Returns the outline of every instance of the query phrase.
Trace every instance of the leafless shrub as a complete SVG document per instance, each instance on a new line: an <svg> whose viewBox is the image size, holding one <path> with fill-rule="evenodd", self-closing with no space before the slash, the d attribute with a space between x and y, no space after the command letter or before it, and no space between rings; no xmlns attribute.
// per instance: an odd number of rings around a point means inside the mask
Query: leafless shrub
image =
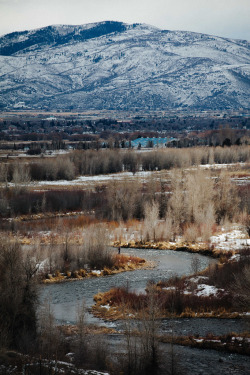
<svg viewBox="0 0 250 375"><path fill-rule="evenodd" d="M152 203L148 202L145 203L144 208L144 212L145 220L144 218L145 234L146 240L152 240L156 241L156 228L158 223L159 217L159 206L158 202L153 201Z"/></svg>
<svg viewBox="0 0 250 375"><path fill-rule="evenodd" d="M88 257L88 264L91 269L102 269L105 267L111 268L114 263L113 252L110 248L109 240L106 228L106 226L99 224L100 225L91 226L85 240L85 244L84 245L87 251Z"/></svg>
<svg viewBox="0 0 250 375"><path fill-rule="evenodd" d="M14 166L12 178L12 182L14 185L14 191L16 195L22 191L24 191L27 185L30 181L30 170L28 165L26 164L15 164Z"/></svg>
<svg viewBox="0 0 250 375"><path fill-rule="evenodd" d="M250 215L245 209L241 214L239 218L240 222L242 225L243 229L248 236L249 238L250 236Z"/></svg>
<svg viewBox="0 0 250 375"><path fill-rule="evenodd" d="M225 173L221 173L216 183L215 205L215 209L216 219L217 223L221 223L223 220L227 219L232 220L238 211L239 203L239 199L237 191L237 187L232 183L229 177Z"/></svg>
<svg viewBox="0 0 250 375"><path fill-rule="evenodd" d="M0 193L0 212L2 216L7 216L7 214L9 210L9 206L8 201L6 197Z"/></svg>
<svg viewBox="0 0 250 375"><path fill-rule="evenodd" d="M186 228L184 232L183 237L185 241L193 243L196 242L199 236L199 229L196 224L191 224Z"/></svg>
<svg viewBox="0 0 250 375"><path fill-rule="evenodd" d="M33 340L36 332L36 321L35 306L37 299L37 295L35 286L33 282L33 276L36 271L32 272L32 276L31 275L29 264L30 257L24 260L22 256L22 252L19 244L10 240L10 238L4 237L0 245L0 329L3 329L4 337L5 337L4 341L9 343L12 348L23 348L22 337L26 339L29 335L30 342Z"/></svg>
<svg viewBox="0 0 250 375"><path fill-rule="evenodd" d="M40 353L44 356L49 360L53 358L57 358L58 348L59 350L60 335L55 322L54 314L50 300L45 300L39 311L38 319L39 323L39 333Z"/></svg>
<svg viewBox="0 0 250 375"><path fill-rule="evenodd" d="M250 305L250 264L246 264L243 268L240 273L235 274L235 280L233 284L232 285L232 289L236 295L236 300L239 305L246 311L249 311Z"/></svg>
<svg viewBox="0 0 250 375"><path fill-rule="evenodd" d="M165 226L164 239L167 241L172 241L174 238L174 233L173 222L170 216L167 216L165 222Z"/></svg>
<svg viewBox="0 0 250 375"><path fill-rule="evenodd" d="M183 171L173 171L171 175L172 194L169 200L168 204L167 213L167 217L172 219L172 225L174 233L174 237L179 234L182 226L186 220L186 212L185 201L184 190L183 177L184 179Z"/></svg>
<svg viewBox="0 0 250 375"><path fill-rule="evenodd" d="M136 322L129 320L125 320L124 325L124 332L126 340L126 357L122 364L123 373L128 375L143 374L159 374L160 359L159 340L158 336L159 328L159 322L160 310L159 301L157 297L157 293L153 285L148 285L148 294L146 298L147 302L145 305L140 304L140 313L141 319ZM122 302L124 314L126 319L126 308L127 306L125 300L129 295L133 296L133 294L125 291L123 291L125 299Z"/></svg>
<svg viewBox="0 0 250 375"><path fill-rule="evenodd" d="M123 182L119 182L114 180L108 184L107 189L107 210L106 214L109 219L118 221L123 220L127 220L133 217L135 213L137 204L141 197L139 186L136 180L131 183Z"/></svg>

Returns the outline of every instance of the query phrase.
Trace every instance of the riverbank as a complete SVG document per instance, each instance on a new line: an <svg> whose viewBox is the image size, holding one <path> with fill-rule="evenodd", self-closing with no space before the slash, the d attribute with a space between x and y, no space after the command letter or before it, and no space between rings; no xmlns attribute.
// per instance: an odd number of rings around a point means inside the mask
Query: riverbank
<svg viewBox="0 0 250 375"><path fill-rule="evenodd" d="M250 333L246 332L245 334L239 334L233 333L221 336L218 336L211 334L206 335L205 337L188 335L190 336L180 336L166 335L159 338L160 342L191 347L192 348L204 349L220 351L245 355L250 355Z"/></svg>
<svg viewBox="0 0 250 375"><path fill-rule="evenodd" d="M99 293L94 296L95 305L93 305L92 310L93 315L97 317L108 321L112 321L128 319L141 319L145 318L150 319L150 312L147 305L146 299L146 295L137 295L131 292L127 292L117 288L115 288L105 293ZM202 308L199 310L189 308L191 307L186 307L181 313L169 311L161 308L159 304L157 306L157 319L170 318L209 318L232 319L241 318L245 316L244 312L228 311L223 307L218 308L211 311L206 311L206 307L202 304L209 302L204 298L199 298L194 302ZM167 296L160 295L160 300ZM144 304L145 309L140 308ZM210 297L209 303L213 301ZM172 294L171 297L175 297Z"/></svg>
<svg viewBox="0 0 250 375"><path fill-rule="evenodd" d="M215 258L219 258L223 253L223 251L219 251L212 248L209 244L199 243L177 242L179 243L160 241L162 242L150 242L152 241L147 242L137 241L123 242L115 241L113 244L114 247L130 248L145 249L166 250L181 251L193 253L198 253L206 256L210 256Z"/></svg>
<svg viewBox="0 0 250 375"><path fill-rule="evenodd" d="M226 255L233 255L241 250L250 247L250 239L243 225L233 224L225 225L225 227L217 227L213 235L206 241L202 241L202 238L198 237L193 241L187 241L184 236L180 236L176 237L175 241L151 240L146 241L142 239L139 240L138 230L133 232L130 237L125 240L124 239L120 239L113 242L114 247L132 248L143 249L171 250L188 252L212 257L216 259Z"/></svg>
<svg viewBox="0 0 250 375"><path fill-rule="evenodd" d="M165 335L158 331L157 340L162 343L167 343L175 345L187 346L192 348L207 349L239 354L246 355L250 355L250 332L237 333L233 332L222 335L217 335L210 333L204 336L198 335L181 335L173 334ZM85 334L97 335L115 335L124 336L124 331L106 327L105 326L87 325L84 328ZM62 326L58 326L59 331L66 337L78 336L79 332L79 328L75 325L66 325ZM132 333L136 336L140 336L140 332L135 329Z"/></svg>
<svg viewBox="0 0 250 375"><path fill-rule="evenodd" d="M92 309L93 313L97 316L108 320L125 319L141 319L146 316L149 319L152 313L152 303L154 309L153 313L159 318L237 318L249 313L249 282L250 250L247 249L233 256L228 255L218 263L199 272L199 263L197 259L193 259L191 266L193 270L193 274L181 277L173 276L168 279L148 283L144 293L137 293L123 287L113 288L108 291L101 293L97 293L94 297L95 304Z"/></svg>
<svg viewBox="0 0 250 375"><path fill-rule="evenodd" d="M47 284L65 282L82 280L88 278L96 278L114 275L119 273L124 272L132 271L142 269L150 269L154 267L154 263L141 258L129 255L123 254L118 254L114 256L114 265L111 267L105 267L101 270L91 269L83 269L71 271L62 272L58 271L54 274L46 274L41 278L42 283Z"/></svg>

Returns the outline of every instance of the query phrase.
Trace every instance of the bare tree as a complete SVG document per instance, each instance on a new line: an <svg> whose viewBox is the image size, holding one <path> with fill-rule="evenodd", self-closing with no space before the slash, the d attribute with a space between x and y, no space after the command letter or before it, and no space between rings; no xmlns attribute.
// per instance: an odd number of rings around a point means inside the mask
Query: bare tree
<svg viewBox="0 0 250 375"><path fill-rule="evenodd" d="M0 166L0 182L4 182L5 184L6 189L8 186L8 182L9 168L9 164L7 163L1 163Z"/></svg>
<svg viewBox="0 0 250 375"><path fill-rule="evenodd" d="M3 195L0 191L0 214L1 216L5 216L7 215L9 210L9 206L8 201L4 194Z"/></svg>
<svg viewBox="0 0 250 375"><path fill-rule="evenodd" d="M39 311L39 317L38 315L39 323L40 349L42 354L49 360L53 359L57 359L60 338L59 337L59 332L56 326L53 309L52 308L51 301L48 299L44 301L44 302Z"/></svg>
<svg viewBox="0 0 250 375"><path fill-rule="evenodd" d="M56 251L55 237L53 234L50 238L50 242L47 248L46 254L47 258L46 268L46 272L48 272L51 274L54 272L57 264L56 263L56 256L57 258ZM60 270L60 265L59 268Z"/></svg>
<svg viewBox="0 0 250 375"><path fill-rule="evenodd" d="M25 189L26 185L30 182L30 173L29 166L25 164L15 164L14 167L12 179L13 184L14 184L15 191L17 194L20 190Z"/></svg>
<svg viewBox="0 0 250 375"><path fill-rule="evenodd" d="M110 182L107 189L107 195L109 214L110 219L120 221L129 219L134 216L134 213L139 200L139 195L140 191L138 182L135 180L132 182L119 182L115 180Z"/></svg>
<svg viewBox="0 0 250 375"><path fill-rule="evenodd" d="M23 252L23 259L22 264L27 283L36 275L40 267L40 266L42 259L41 254L41 250L39 244L35 244L31 249L28 249Z"/></svg>
<svg viewBox="0 0 250 375"><path fill-rule="evenodd" d="M12 347L16 347L20 348L23 344L23 337L29 337L31 343L36 334L36 308L37 294L35 286L33 282L33 278L28 277L24 270L25 270L25 263L24 263L20 246L17 242L13 242L8 238L3 238L0 247L0 327L8 337L9 345Z"/></svg>
<svg viewBox="0 0 250 375"><path fill-rule="evenodd" d="M149 240L154 239L152 240L156 241L156 228L158 223L159 217L159 203L154 201L152 203L148 202L144 205L144 217L145 215L144 223L146 234L146 239Z"/></svg>
<svg viewBox="0 0 250 375"><path fill-rule="evenodd" d="M231 182L230 177L224 173L221 173L216 183L215 207L217 223L219 223L226 219L232 220L235 215L238 211L239 203L239 198L237 190L237 186Z"/></svg>
<svg viewBox="0 0 250 375"><path fill-rule="evenodd" d="M188 222L193 223L201 224L206 222L206 216L207 208L210 207L210 216L212 213L213 208L214 186L214 181L211 177L210 173L199 169L185 176L185 182L184 186L185 192L185 203L187 219Z"/></svg>
<svg viewBox="0 0 250 375"><path fill-rule="evenodd" d="M242 225L245 232L248 236L249 238L250 236L250 214L248 214L247 210L245 210L241 213L240 218L240 222Z"/></svg>
<svg viewBox="0 0 250 375"><path fill-rule="evenodd" d="M185 222L186 216L186 208L185 206L186 202L184 198L184 178L183 171L172 171L171 176L172 194L168 202L167 217L172 219L173 231L174 237L180 233L181 225Z"/></svg>
<svg viewBox="0 0 250 375"><path fill-rule="evenodd" d="M235 281L232 286L233 291L235 292L237 301L240 305L242 307L243 307L245 311L249 311L250 305L250 266L248 263L243 269L241 273L237 274L237 277L235 277Z"/></svg>
<svg viewBox="0 0 250 375"><path fill-rule="evenodd" d="M113 252L110 248L110 241L108 235L107 229L105 225L99 224L100 225L91 226L87 234L86 234L84 246L86 250L88 259L88 263L91 269L102 269L106 266L107 267L112 267L114 263Z"/></svg>
<svg viewBox="0 0 250 375"><path fill-rule="evenodd" d="M141 346L143 362L145 363L146 374L158 374L160 361L159 342L158 333L159 335L159 326L160 308L159 301L157 297L157 292L155 288L154 284L149 283L147 287L147 301L148 299L147 309L143 311L143 315L140 327L141 329Z"/></svg>
<svg viewBox="0 0 250 375"><path fill-rule="evenodd" d="M129 375L136 375L138 374L151 375L159 373L160 360L159 339L158 335L159 331L159 326L160 308L156 290L153 284L149 284L147 290L147 302L145 306L138 306L138 313L140 316L140 320L131 320L128 313L126 313L126 306L124 302L122 305L122 309L124 313L124 332L126 340L126 362L122 364L123 368L124 374Z"/></svg>

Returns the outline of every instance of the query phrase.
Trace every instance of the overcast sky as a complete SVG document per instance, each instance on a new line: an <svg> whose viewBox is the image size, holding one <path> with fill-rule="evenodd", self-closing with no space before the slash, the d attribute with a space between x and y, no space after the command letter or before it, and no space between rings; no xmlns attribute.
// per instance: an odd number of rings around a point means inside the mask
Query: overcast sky
<svg viewBox="0 0 250 375"><path fill-rule="evenodd" d="M250 41L250 0L0 0L0 35L15 31L37 28L53 24L82 24L107 20L122 21L128 23L147 23L158 27L162 29L175 30L185 30L206 33L225 37L246 39Z"/></svg>

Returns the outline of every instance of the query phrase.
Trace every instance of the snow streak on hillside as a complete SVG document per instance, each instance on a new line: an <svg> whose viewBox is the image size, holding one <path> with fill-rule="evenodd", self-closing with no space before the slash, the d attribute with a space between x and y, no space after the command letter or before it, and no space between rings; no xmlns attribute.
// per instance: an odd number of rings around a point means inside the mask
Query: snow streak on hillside
<svg viewBox="0 0 250 375"><path fill-rule="evenodd" d="M0 38L0 106L15 107L21 102L31 108L69 109L70 107L81 110L90 109L116 109L131 110L135 108L148 109L188 108L193 109L229 109L250 108L250 43L246 41L228 39L190 32L161 30L145 24L129 25L117 22L104 22L80 26L58 25L40 29L9 34Z"/></svg>

